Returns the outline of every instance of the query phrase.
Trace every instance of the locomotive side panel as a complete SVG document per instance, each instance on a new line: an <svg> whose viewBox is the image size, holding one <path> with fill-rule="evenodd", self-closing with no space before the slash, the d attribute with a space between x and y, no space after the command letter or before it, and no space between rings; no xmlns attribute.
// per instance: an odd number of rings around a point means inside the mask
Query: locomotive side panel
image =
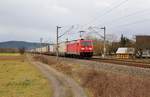
<svg viewBox="0 0 150 97"><path fill-rule="evenodd" d="M74 54L79 55L80 54L79 50L80 46L79 48L79 42L77 41L72 41L74 42L67 43L67 54Z"/></svg>

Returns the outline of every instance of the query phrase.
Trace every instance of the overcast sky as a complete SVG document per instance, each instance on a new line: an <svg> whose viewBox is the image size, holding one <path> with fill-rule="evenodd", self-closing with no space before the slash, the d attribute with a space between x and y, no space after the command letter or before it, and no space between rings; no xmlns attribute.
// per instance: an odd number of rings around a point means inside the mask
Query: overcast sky
<svg viewBox="0 0 150 97"><path fill-rule="evenodd" d="M44 41L55 41L56 31L56 26L63 26L59 33L64 33L62 32L66 31L72 27L72 25L74 25L72 30L69 33L69 39L74 39L78 38L79 34L80 33L76 33L80 30L85 30L90 26L94 26L101 27L106 26L107 30L107 34L116 35L114 36L119 37L122 33L123 35L131 37L138 34L143 34L150 35L150 0L94 0L0 0L0 41L18 40L25 41L31 41L38 42L40 39L40 37L44 37ZM96 29L94 29L101 33L104 31ZM61 38L64 38L61 40L65 39L66 36ZM76 34L71 34L74 33Z"/></svg>

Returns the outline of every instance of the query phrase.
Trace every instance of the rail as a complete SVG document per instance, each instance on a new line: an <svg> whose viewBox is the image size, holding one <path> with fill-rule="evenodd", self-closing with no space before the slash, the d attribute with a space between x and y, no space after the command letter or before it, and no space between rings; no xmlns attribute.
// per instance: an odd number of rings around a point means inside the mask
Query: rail
<svg viewBox="0 0 150 97"><path fill-rule="evenodd" d="M150 68L150 63L148 62L142 62L131 60L126 60L114 59L110 59L104 58L106 59L102 58L93 58L90 60L99 62L110 63L120 65L131 66L143 68Z"/></svg>

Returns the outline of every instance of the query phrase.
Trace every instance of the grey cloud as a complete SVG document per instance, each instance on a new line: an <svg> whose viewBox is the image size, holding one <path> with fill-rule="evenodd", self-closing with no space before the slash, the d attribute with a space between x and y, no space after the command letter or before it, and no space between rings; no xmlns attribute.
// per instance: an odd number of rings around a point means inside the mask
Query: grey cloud
<svg viewBox="0 0 150 97"><path fill-rule="evenodd" d="M129 14L139 10L148 9L150 9L149 4L150 6L150 1L148 0L144 1L140 0L130 0L126 3L111 12L103 17L100 16L115 5L112 5L113 3L118 1L119 2L121 0L1 0L0 3L0 41L9 40L18 40L39 41L39 37L44 37L46 41L47 40L50 39L54 41L55 41L56 31L56 26L58 25L62 26L67 25L73 25L77 24L82 25L89 23L89 25L95 25L100 27L105 25L109 34L115 34L117 35L124 32L133 32L132 34L138 34L142 33L145 34L150 34L149 22L140 23L135 25L131 25L126 27L118 27L116 26L131 23L138 20L149 19L150 15L150 14L145 13L147 14L136 15L132 17L120 20L114 21L116 22L106 23L110 21ZM88 22L94 20L92 19L96 18L96 20L90 23ZM73 36L73 38L77 38L78 34ZM13 34L14 35L8 37L12 32ZM77 30L72 30L75 31Z"/></svg>

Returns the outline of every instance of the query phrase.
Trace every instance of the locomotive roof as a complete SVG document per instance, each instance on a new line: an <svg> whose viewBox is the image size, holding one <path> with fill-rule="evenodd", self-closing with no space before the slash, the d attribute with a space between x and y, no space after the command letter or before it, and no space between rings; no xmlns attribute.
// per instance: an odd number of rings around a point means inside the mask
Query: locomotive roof
<svg viewBox="0 0 150 97"><path fill-rule="evenodd" d="M81 41L93 41L89 39L79 39L77 40L65 41L59 43L59 44L64 43L72 42Z"/></svg>

